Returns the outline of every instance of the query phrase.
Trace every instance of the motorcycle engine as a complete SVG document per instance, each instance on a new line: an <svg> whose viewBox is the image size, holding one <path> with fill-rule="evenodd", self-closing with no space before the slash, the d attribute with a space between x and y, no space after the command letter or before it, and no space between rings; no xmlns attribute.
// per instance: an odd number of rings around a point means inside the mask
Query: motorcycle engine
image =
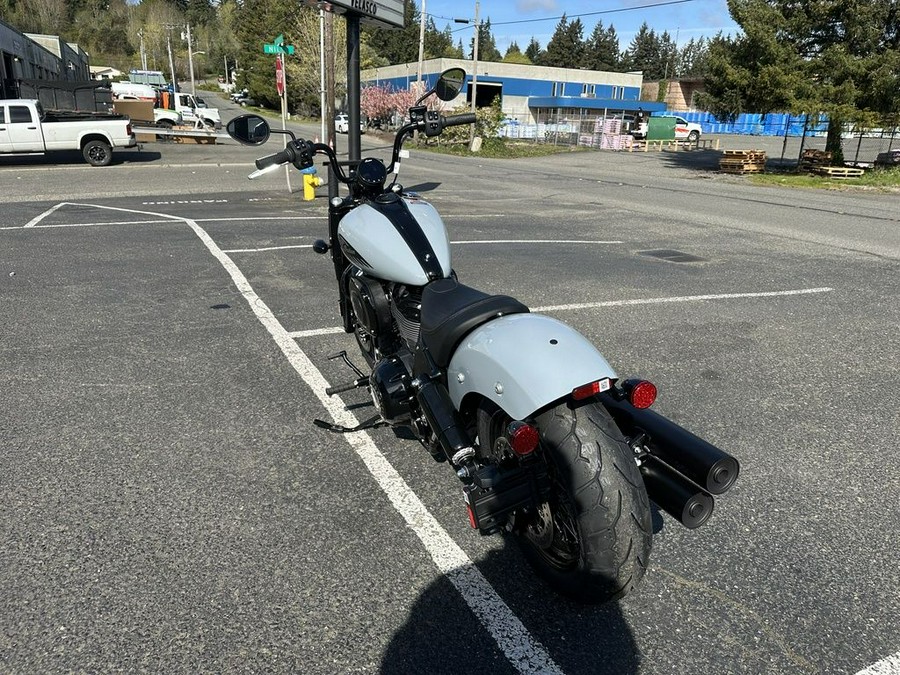
<svg viewBox="0 0 900 675"><path fill-rule="evenodd" d="M351 275L348 282L348 297L358 324L356 331L357 339L371 366L383 353L393 353L396 340L392 325L390 302L383 286L378 280L367 276L356 268Z"/></svg>
<svg viewBox="0 0 900 675"><path fill-rule="evenodd" d="M384 420L391 424L401 424L409 421L411 416L411 402L415 396L411 386L409 372L401 359L395 355L380 360L374 367L369 379L373 401Z"/></svg>

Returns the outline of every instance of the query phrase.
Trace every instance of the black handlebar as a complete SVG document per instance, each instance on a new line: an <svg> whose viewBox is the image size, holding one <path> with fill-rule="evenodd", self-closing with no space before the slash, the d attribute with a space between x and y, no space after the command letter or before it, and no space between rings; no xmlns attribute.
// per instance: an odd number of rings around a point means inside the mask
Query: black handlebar
<svg viewBox="0 0 900 675"><path fill-rule="evenodd" d="M476 117L475 113L463 113L465 114L456 115L442 118L442 125L444 128L452 126L471 124L476 122Z"/></svg>
<svg viewBox="0 0 900 675"><path fill-rule="evenodd" d="M318 153L325 154L329 159L338 179L348 185L351 179L342 171L333 149L329 145L298 139L290 141L282 151L257 159L255 163L258 170L263 170L274 165L290 163L301 169L313 166L313 156ZM400 128L396 134L390 166L387 168L388 174L394 172L403 142L408 135L415 131L428 131L428 135L436 135L446 127L476 123L476 114L468 113L446 117L432 117L433 113L429 113L429 119L410 123ZM430 123L431 129L427 130Z"/></svg>
<svg viewBox="0 0 900 675"><path fill-rule="evenodd" d="M293 161L295 154L290 143L285 149L277 153L257 159L255 163L258 170L263 170L273 165L278 165Z"/></svg>

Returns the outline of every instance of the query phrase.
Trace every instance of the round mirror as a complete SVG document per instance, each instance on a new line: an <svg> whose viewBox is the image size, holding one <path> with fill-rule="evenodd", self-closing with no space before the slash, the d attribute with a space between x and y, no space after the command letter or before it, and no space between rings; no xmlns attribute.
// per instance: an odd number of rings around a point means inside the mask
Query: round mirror
<svg viewBox="0 0 900 675"><path fill-rule="evenodd" d="M460 68L452 68L443 72L436 83L435 92L439 99L445 101L449 101L455 98L461 90L465 81L466 73L464 69Z"/></svg>
<svg viewBox="0 0 900 675"><path fill-rule="evenodd" d="M231 120L226 126L227 134L242 144L254 146L263 144L269 139L270 133L270 129L266 120L257 115L241 115Z"/></svg>

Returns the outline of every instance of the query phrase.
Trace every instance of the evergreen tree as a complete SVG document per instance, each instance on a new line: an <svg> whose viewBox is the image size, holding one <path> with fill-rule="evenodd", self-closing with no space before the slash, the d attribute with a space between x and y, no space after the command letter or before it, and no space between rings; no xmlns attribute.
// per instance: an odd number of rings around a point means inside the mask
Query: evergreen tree
<svg viewBox="0 0 900 675"><path fill-rule="evenodd" d="M527 64L531 64L531 61L521 51L517 43L514 40L509 46L502 60L504 63Z"/></svg>
<svg viewBox="0 0 900 675"><path fill-rule="evenodd" d="M404 0L405 23L402 29L373 28L363 24L363 31L367 36L369 46L390 64L398 64L418 61L418 51L420 27L420 13L414 0Z"/></svg>
<svg viewBox="0 0 900 675"><path fill-rule="evenodd" d="M602 21L598 21L590 37L586 42L582 66L590 70L609 71L618 71L620 64L620 51L619 42L615 29L611 24L608 28L604 28Z"/></svg>
<svg viewBox="0 0 900 675"><path fill-rule="evenodd" d="M623 67L629 71L642 71L645 80L658 80L664 78L665 68L665 63L661 49L660 40L654 31L644 21L623 56Z"/></svg>
<svg viewBox="0 0 900 675"><path fill-rule="evenodd" d="M543 56L544 52L539 43L534 37L532 37L524 53L531 63L542 65Z"/></svg>
<svg viewBox="0 0 900 675"><path fill-rule="evenodd" d="M542 65L567 68L577 68L583 63L585 48L583 37L583 26L579 18L569 23L564 13L548 45Z"/></svg>
<svg viewBox="0 0 900 675"><path fill-rule="evenodd" d="M729 0L729 8L733 19L743 30L743 34L733 39L714 39L710 45L705 95L699 101L717 116L727 118L746 111L762 113L778 111L828 115L829 125L826 148L832 151L834 161L840 161L841 123L847 121L871 125L874 116L893 112L900 108L900 24L896 0L820 0L800 4L792 0Z"/></svg>
<svg viewBox="0 0 900 675"><path fill-rule="evenodd" d="M679 67L678 76L683 78L700 77L705 77L707 70L708 48L708 41L702 37L697 40L692 39L680 50L678 58Z"/></svg>
<svg viewBox="0 0 900 675"><path fill-rule="evenodd" d="M501 61L502 57L496 46L496 43L491 31L491 25L490 18L480 23L479 30L479 61L492 62ZM474 35L470 46L470 54L474 48Z"/></svg>

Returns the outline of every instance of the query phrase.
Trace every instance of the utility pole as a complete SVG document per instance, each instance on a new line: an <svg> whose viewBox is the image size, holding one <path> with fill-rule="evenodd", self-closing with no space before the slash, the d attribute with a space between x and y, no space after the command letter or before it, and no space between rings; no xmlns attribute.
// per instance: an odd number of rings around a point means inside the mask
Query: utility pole
<svg viewBox="0 0 900 675"><path fill-rule="evenodd" d="M171 85L173 94L178 90L174 64L171 43L171 31L170 33L171 26L167 25L167 45L170 69L172 80Z"/></svg>
<svg viewBox="0 0 900 675"><path fill-rule="evenodd" d="M424 43L425 27L426 0L422 0L422 4L420 20L420 29L419 42L418 61L417 84L417 90L416 95L421 96L424 92L424 88L422 83L423 73Z"/></svg>
<svg viewBox="0 0 900 675"><path fill-rule="evenodd" d="M320 138L322 143L328 143L326 123L326 83L325 74L326 70L325 65L325 13L324 4L320 3L319 8L320 38L320 103L321 129Z"/></svg>
<svg viewBox="0 0 900 675"><path fill-rule="evenodd" d="M473 63L472 86L472 98L471 111L474 115L476 111L477 81L478 58L480 35L479 8L479 1L475 2L475 32L473 50ZM474 137L474 125L470 125L470 134Z"/></svg>
<svg viewBox="0 0 900 675"><path fill-rule="evenodd" d="M190 23L187 23L187 32L186 32L188 47L189 65L191 85L191 92L194 97L196 97L196 93L194 73L191 28Z"/></svg>
<svg viewBox="0 0 900 675"><path fill-rule="evenodd" d="M147 57L144 44L144 40L143 29L139 29L138 33L140 40L140 51L142 67L143 70L147 70Z"/></svg>
<svg viewBox="0 0 900 675"><path fill-rule="evenodd" d="M325 17L325 52L326 66L325 70L326 84L326 99L325 110L327 130L327 139L322 140L336 150L336 143L334 122L335 112L334 106L335 96L335 80L334 75L335 69L333 27L333 13L328 11Z"/></svg>

